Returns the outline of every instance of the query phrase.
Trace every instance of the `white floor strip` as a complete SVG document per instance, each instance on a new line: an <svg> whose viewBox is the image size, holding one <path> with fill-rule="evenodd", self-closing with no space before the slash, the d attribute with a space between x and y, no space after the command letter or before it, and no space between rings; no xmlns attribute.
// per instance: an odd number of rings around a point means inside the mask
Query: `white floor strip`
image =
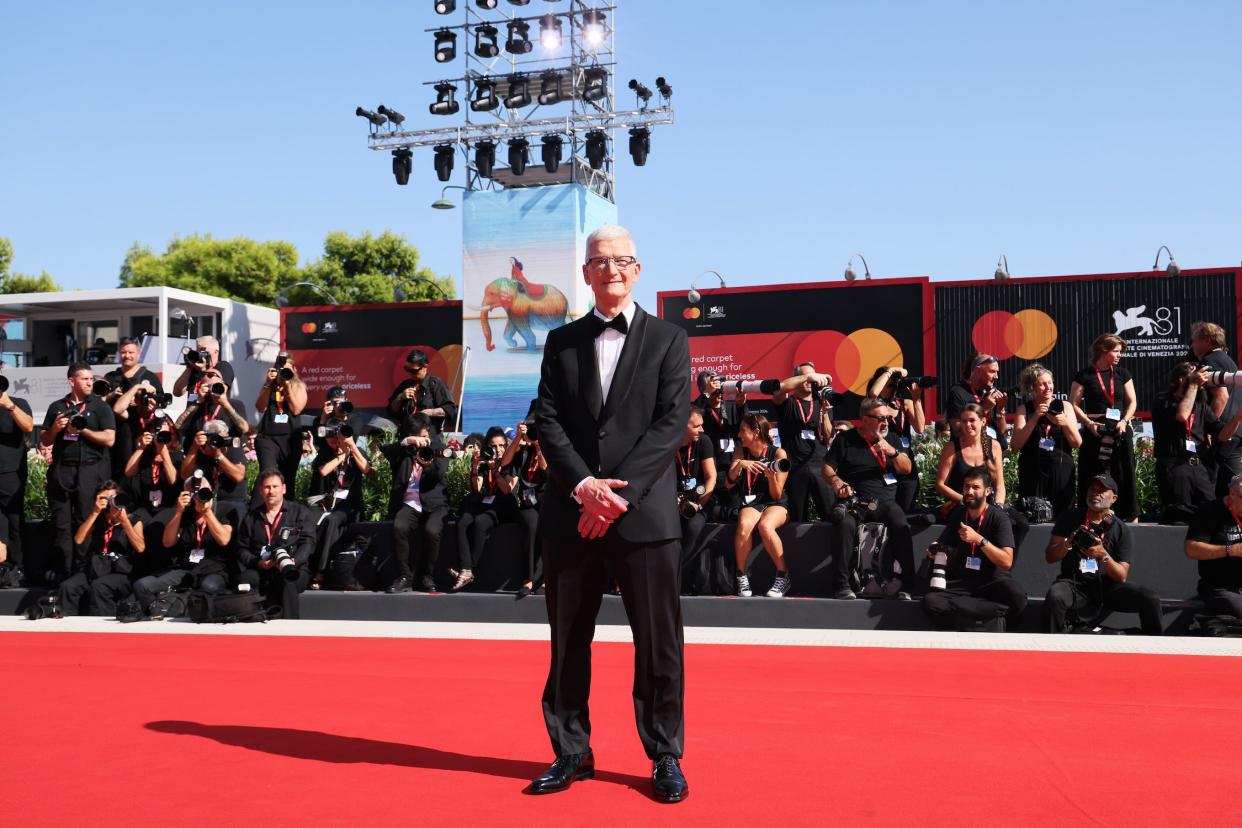
<svg viewBox="0 0 1242 828"><path fill-rule="evenodd" d="M941 649L1230 656L1242 656L1242 639L1171 637L952 633L916 631L863 631L859 630L699 627L685 629L687 644ZM549 628L540 624L498 624L482 623L280 620L264 624L200 625L184 621L121 623L106 618L86 617L33 621L8 615L0 618L0 633L101 633L389 638L419 638L547 641ZM628 626L598 626L595 640L603 642L631 642ZM0 651L5 640L0 636Z"/></svg>

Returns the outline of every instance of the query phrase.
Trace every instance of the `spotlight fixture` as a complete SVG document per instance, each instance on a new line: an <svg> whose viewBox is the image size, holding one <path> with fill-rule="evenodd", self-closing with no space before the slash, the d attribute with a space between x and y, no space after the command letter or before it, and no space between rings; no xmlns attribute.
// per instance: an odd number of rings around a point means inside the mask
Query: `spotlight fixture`
<svg viewBox="0 0 1242 828"><path fill-rule="evenodd" d="M476 0L476 6L485 10L493 10L497 8L498 4L498 0Z"/></svg>
<svg viewBox="0 0 1242 828"><path fill-rule="evenodd" d="M452 13L456 8L456 0L435 0L434 5L434 9L437 14L444 15Z"/></svg>
<svg viewBox="0 0 1242 828"><path fill-rule="evenodd" d="M549 173L555 173L559 168L561 160L563 141L560 135L545 135L541 140L542 145L541 156L544 168Z"/></svg>
<svg viewBox="0 0 1242 828"><path fill-rule="evenodd" d="M550 105L562 102L564 98L563 91L563 76L555 70L549 70L541 73L541 83L538 101L540 105Z"/></svg>
<svg viewBox="0 0 1242 828"><path fill-rule="evenodd" d="M540 19L540 43L545 50L552 51L559 49L562 43L562 20L554 14L545 14Z"/></svg>
<svg viewBox="0 0 1242 828"><path fill-rule="evenodd" d="M488 24L475 26L476 38L474 48L475 55L481 58L488 59L498 56L500 51L497 41L497 30L495 26Z"/></svg>
<svg viewBox="0 0 1242 828"><path fill-rule="evenodd" d="M599 45L605 38L605 13L597 10L588 10L582 14L581 25L584 38L589 45Z"/></svg>
<svg viewBox="0 0 1242 828"><path fill-rule="evenodd" d="M702 298L700 292L696 289L697 281L704 276L710 274L715 276L719 281L719 288L725 288L726 284L724 279L717 271L711 270L706 270L695 277L687 294L688 301L692 304L697 304Z"/></svg>
<svg viewBox="0 0 1242 828"><path fill-rule="evenodd" d="M529 145L527 140L523 138L516 138L508 141L508 162L513 175L520 176L524 174L527 162L528 150Z"/></svg>
<svg viewBox="0 0 1242 828"><path fill-rule="evenodd" d="M449 29L442 29L434 32L435 46L435 60L440 63L451 61L456 57L456 53L457 34Z"/></svg>
<svg viewBox="0 0 1242 828"><path fill-rule="evenodd" d="M583 83L580 95L584 101L597 101L606 97L608 93L608 71L602 67L593 66L585 69L583 73Z"/></svg>
<svg viewBox="0 0 1242 828"><path fill-rule="evenodd" d="M479 175L486 178L490 178L494 168L496 157L496 144L492 141L480 141L475 144L475 166Z"/></svg>
<svg viewBox="0 0 1242 828"><path fill-rule="evenodd" d="M644 107L652 96L651 90L636 79L631 79L628 84L628 87L635 92Z"/></svg>
<svg viewBox="0 0 1242 828"><path fill-rule="evenodd" d="M1007 258L1003 253L998 260L997 266L994 272L994 279L999 282L1008 280L1011 276L1009 275Z"/></svg>
<svg viewBox="0 0 1242 828"><path fill-rule="evenodd" d="M430 113L434 115L449 115L456 114L461 106L454 100L457 88L455 84L448 82L442 82L434 85L437 95L437 100L429 106Z"/></svg>
<svg viewBox="0 0 1242 828"><path fill-rule="evenodd" d="M667 100L670 99L673 93L672 87L668 84L665 78L662 76L656 79L657 90L663 99Z"/></svg>
<svg viewBox="0 0 1242 828"><path fill-rule="evenodd" d="M434 147L434 167L439 181L446 182L451 179L454 163L454 147L450 144L441 144Z"/></svg>
<svg viewBox="0 0 1242 828"><path fill-rule="evenodd" d="M513 19L507 25L508 36L505 45L505 51L510 54L517 55L529 54L533 49L533 43L529 37L530 26L529 22L518 19Z"/></svg>
<svg viewBox="0 0 1242 828"><path fill-rule="evenodd" d="M481 78L474 81L474 96L470 103L470 110L477 112L490 111L496 109L499 105L499 99L496 93L496 82L489 78Z"/></svg>
<svg viewBox="0 0 1242 828"><path fill-rule="evenodd" d="M1166 245L1162 245L1158 249L1155 261L1152 269L1157 270L1159 266L1160 256L1162 251L1168 254L1168 263L1166 271L1167 275L1173 277L1179 276L1181 271L1180 267L1174 258L1170 249Z"/></svg>
<svg viewBox="0 0 1242 828"><path fill-rule="evenodd" d="M326 298L333 305L339 304L333 295L327 291L325 287L314 282L304 281L299 281L286 287L282 292L278 293L276 300L276 304L280 307L285 307L289 306L288 292L295 288L303 286L311 289Z"/></svg>
<svg viewBox="0 0 1242 828"><path fill-rule="evenodd" d="M847 263L843 278L848 282L853 282L857 279L857 275L852 263L855 257L859 259L864 263L865 277L866 280L871 280L872 276L869 269L869 265L861 253L852 255Z"/></svg>
<svg viewBox="0 0 1242 828"><path fill-rule="evenodd" d="M591 169L598 170L603 166L607 152L607 134L603 131L595 130L587 133L585 139L585 153Z"/></svg>
<svg viewBox="0 0 1242 828"><path fill-rule="evenodd" d="M529 77L523 74L515 74L508 77L509 88L504 100L505 108L514 109L529 106L532 102Z"/></svg>
<svg viewBox="0 0 1242 828"><path fill-rule="evenodd" d="M356 116L366 118L373 127L377 127L386 123L387 119L384 115L364 109L360 106L356 108Z"/></svg>
<svg viewBox="0 0 1242 828"><path fill-rule="evenodd" d="M385 116L394 126L398 126L404 122L406 116L381 104L377 110L378 114Z"/></svg>
<svg viewBox="0 0 1242 828"><path fill-rule="evenodd" d="M650 130L646 127L638 127L629 130L629 151L636 166L644 166L650 151Z"/></svg>
<svg viewBox="0 0 1242 828"><path fill-rule="evenodd" d="M408 149L398 149L392 151L392 170L397 184L402 186L407 185L412 171L412 151Z"/></svg>

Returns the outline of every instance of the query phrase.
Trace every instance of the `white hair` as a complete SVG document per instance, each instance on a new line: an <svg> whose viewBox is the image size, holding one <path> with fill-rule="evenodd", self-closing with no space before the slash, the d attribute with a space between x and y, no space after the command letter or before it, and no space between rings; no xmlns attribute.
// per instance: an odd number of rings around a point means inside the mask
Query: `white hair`
<svg viewBox="0 0 1242 828"><path fill-rule="evenodd" d="M209 347L213 347L218 350L220 349L220 343L214 336L208 335L204 335L196 338L196 344L200 347L206 348Z"/></svg>
<svg viewBox="0 0 1242 828"><path fill-rule="evenodd" d="M592 246L599 242L623 239L628 239L633 247L636 256L637 248L630 231L618 225L612 224L606 224L599 227L589 235L586 241L586 249L589 253Z"/></svg>

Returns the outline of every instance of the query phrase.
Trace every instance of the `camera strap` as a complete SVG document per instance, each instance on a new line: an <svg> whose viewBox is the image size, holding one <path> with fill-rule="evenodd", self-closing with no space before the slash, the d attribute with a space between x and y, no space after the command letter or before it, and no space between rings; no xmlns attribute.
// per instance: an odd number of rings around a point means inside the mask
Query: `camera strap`
<svg viewBox="0 0 1242 828"><path fill-rule="evenodd" d="M530 458L525 470L524 476L528 483L533 485L538 472L538 463L540 455L540 449L533 446L530 450Z"/></svg>

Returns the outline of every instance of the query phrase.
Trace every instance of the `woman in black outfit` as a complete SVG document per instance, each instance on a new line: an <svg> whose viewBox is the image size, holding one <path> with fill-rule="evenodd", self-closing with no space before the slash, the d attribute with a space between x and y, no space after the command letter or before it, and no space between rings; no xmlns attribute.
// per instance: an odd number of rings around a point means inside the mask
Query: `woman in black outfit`
<svg viewBox="0 0 1242 828"><path fill-rule="evenodd" d="M922 401L923 391L918 384L910 384L908 388L899 390L900 381L909 374L906 369L883 366L876 370L869 388L869 395L886 401L898 414L888 418L890 436L898 437L900 451L910 457L912 468L909 474L897 476L895 496L898 505L907 515L913 511L919 488L919 474L912 447L913 438L923 432L926 422Z"/></svg>
<svg viewBox="0 0 1242 828"><path fill-rule="evenodd" d="M1075 498L1075 469L1072 451L1083 444L1074 407L1055 397L1054 377L1046 367L1036 363L1026 367L1019 378L1019 388L1027 399L1015 415L1011 447L1018 452L1018 494L1020 498L1033 497L1045 499L1051 504L1054 517L1071 508Z"/></svg>
<svg viewBox="0 0 1242 828"><path fill-rule="evenodd" d="M737 594L741 597L751 597L747 564L754 531L758 530L766 551L775 564L777 575L768 597L784 597L791 585L783 556L783 543L776 532L788 519L788 502L784 489L788 473L788 461L785 451L771 444L769 422L762 414L746 414L739 425L739 444L735 449L732 462L726 477L726 486L731 489L740 486L741 502L734 539ZM777 460L785 460L785 472L775 469Z"/></svg>
<svg viewBox="0 0 1242 828"><path fill-rule="evenodd" d="M1070 401L1084 427L1082 446L1079 451L1078 490L1078 504L1086 504L1086 488L1098 474L1110 474L1118 485L1118 496L1113 510L1119 518L1128 522L1137 522L1139 511L1135 481L1135 458L1130 424L1135 414L1137 402L1132 375L1118 364L1125 349L1125 341L1113 334L1098 336L1091 346L1092 363L1075 376L1070 393Z"/></svg>
<svg viewBox="0 0 1242 828"><path fill-rule="evenodd" d="M532 427L527 421L518 422L515 438L510 444L501 462L503 469L500 484L502 491L506 489L517 499L517 518L522 527L524 552L522 582L516 597L520 599L532 594L535 590L538 549L538 532L539 504L547 478L547 462L541 451L539 443L530 433Z"/></svg>
<svg viewBox="0 0 1242 828"><path fill-rule="evenodd" d="M323 460L313 469L308 504L315 513L317 524L315 551L311 561L313 573L311 589L321 589L333 551L349 527L359 520L364 507L363 480L370 472L369 460L359 449L352 437L344 437L337 431L329 431L325 438L327 451L317 457L316 461Z"/></svg>

